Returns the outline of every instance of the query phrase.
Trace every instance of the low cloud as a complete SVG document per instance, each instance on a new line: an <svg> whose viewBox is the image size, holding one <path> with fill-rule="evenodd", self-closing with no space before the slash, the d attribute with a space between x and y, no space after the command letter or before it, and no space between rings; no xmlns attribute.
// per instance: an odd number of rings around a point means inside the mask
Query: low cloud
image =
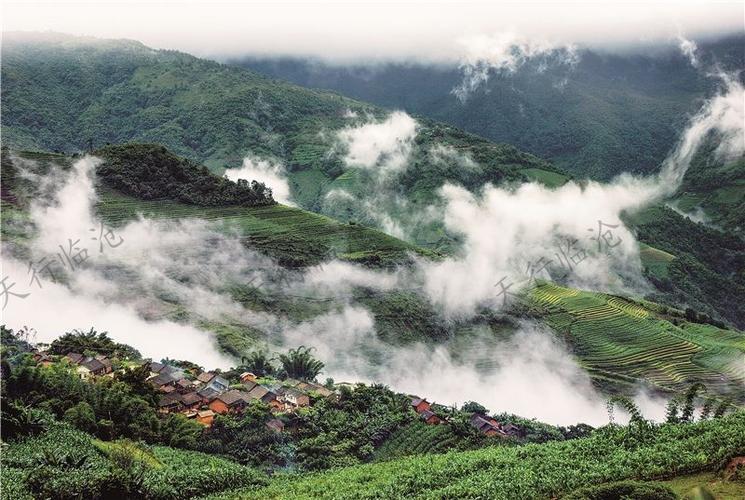
<svg viewBox="0 0 745 500"><path fill-rule="evenodd" d="M417 132L417 123L411 116L401 111L394 111L385 120L368 122L360 125L345 128L338 132L337 137L341 142L345 151L344 162L349 167L356 167L368 169L377 169L384 173L393 173L402 170L407 164Z"/></svg>
<svg viewBox="0 0 745 500"><path fill-rule="evenodd" d="M285 170L282 164L278 162L258 158L251 156L247 156L243 161L243 166L226 170L225 175L229 180L236 181L239 179L247 180L248 182L255 181L263 183L268 187L272 189L272 193L275 200L284 204L292 205L290 189Z"/></svg>
<svg viewBox="0 0 745 500"><path fill-rule="evenodd" d="M561 44L541 39L520 37L512 33L508 32L490 36L481 34L460 39L464 52L460 65L463 75L463 81L451 91L461 102L465 102L474 91L487 83L491 73L514 73L528 61L533 60L538 62L537 71L542 73L550 66L565 66L571 68L580 60L576 47L570 44Z"/></svg>

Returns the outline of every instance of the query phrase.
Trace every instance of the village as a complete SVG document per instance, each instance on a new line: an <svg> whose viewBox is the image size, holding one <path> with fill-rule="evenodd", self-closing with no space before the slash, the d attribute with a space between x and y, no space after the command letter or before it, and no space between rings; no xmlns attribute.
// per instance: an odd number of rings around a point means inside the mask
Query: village
<svg viewBox="0 0 745 500"><path fill-rule="evenodd" d="M316 400L339 398L336 389L313 382L287 378L283 379L261 378L250 372L244 372L240 374L238 383L232 383L219 372L203 371L193 368L186 369L170 364L148 360L127 364L118 363L104 355L85 355L75 352L69 352L60 359L72 366L81 379L90 380L96 377L112 376L116 371L144 367L149 370L148 383L160 393L158 411L162 414L179 413L207 427L211 426L217 415L240 415L251 402L258 401L268 406L273 414L291 414L301 409L311 407ZM476 412L470 416L470 425L485 436L505 438L519 434L520 428L511 424L502 424L492 417ZM417 396L410 395L410 407L426 425L447 424L450 417L444 412L436 412L437 405ZM34 351L33 358L39 364L46 366L56 362L58 358L43 351ZM280 418L273 418L265 424L272 431L283 432L285 425Z"/></svg>

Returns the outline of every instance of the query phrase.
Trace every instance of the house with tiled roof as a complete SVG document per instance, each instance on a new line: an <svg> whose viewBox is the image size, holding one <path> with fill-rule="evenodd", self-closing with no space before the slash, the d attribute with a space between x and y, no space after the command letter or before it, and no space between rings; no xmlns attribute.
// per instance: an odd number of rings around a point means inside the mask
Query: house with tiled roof
<svg viewBox="0 0 745 500"><path fill-rule="evenodd" d="M432 409L430 403L426 401L427 400L422 398L416 397L411 397L411 406L415 412L420 414L425 411Z"/></svg>
<svg viewBox="0 0 745 500"><path fill-rule="evenodd" d="M195 392L189 392L181 395L181 402L185 409L189 409L193 410L198 409L202 406L203 402L201 396Z"/></svg>
<svg viewBox="0 0 745 500"><path fill-rule="evenodd" d="M79 353L74 352L70 352L63 357L68 360L71 364L77 365L85 359L85 356Z"/></svg>
<svg viewBox="0 0 745 500"><path fill-rule="evenodd" d="M294 409L297 408L310 406L310 397L297 389L290 387L285 387L278 390L279 394L279 399L287 405Z"/></svg>
<svg viewBox="0 0 745 500"><path fill-rule="evenodd" d="M236 389L231 389L215 397L208 405L211 410L217 414L226 414L230 412L238 412L242 411L252 398L249 393Z"/></svg>
<svg viewBox="0 0 745 500"><path fill-rule="evenodd" d="M205 384L215 377L215 374L211 372L201 372L197 377L197 381L198 381Z"/></svg>
<svg viewBox="0 0 745 500"><path fill-rule="evenodd" d="M210 409L206 410L198 411L196 417L197 422L201 423L207 427L211 426L214 420L215 413Z"/></svg>
<svg viewBox="0 0 745 500"><path fill-rule="evenodd" d="M425 410L419 413L420 418L426 423L430 425L436 425L441 423L443 421L435 413L430 410Z"/></svg>
<svg viewBox="0 0 745 500"><path fill-rule="evenodd" d="M173 393L163 395L160 399L158 405L159 411L167 413L170 412L180 411L183 407L181 399L181 395L176 392L171 392Z"/></svg>
<svg viewBox="0 0 745 500"><path fill-rule="evenodd" d="M506 434L502 429L499 423L493 418L482 414L474 413L471 417L470 424L480 432L488 436L505 436Z"/></svg>

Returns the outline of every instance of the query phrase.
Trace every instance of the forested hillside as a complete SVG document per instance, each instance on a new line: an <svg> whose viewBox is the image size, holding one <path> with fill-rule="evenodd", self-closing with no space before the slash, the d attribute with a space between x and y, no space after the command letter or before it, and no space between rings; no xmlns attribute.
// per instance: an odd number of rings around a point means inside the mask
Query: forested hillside
<svg viewBox="0 0 745 500"><path fill-rule="evenodd" d="M235 64L312 88L331 89L352 97L389 107L399 108L451 124L495 141L508 143L552 161L558 166L578 176L606 179L622 172L648 173L655 171L675 142L689 115L697 110L702 100L713 87L713 82L695 68L676 46L657 47L649 51L639 47L616 52L588 49L578 49L576 63L568 65L562 59L529 61L515 72L491 70L487 82L476 88L463 103L452 92L465 77L456 64L394 63L347 64L288 58L248 58L236 60ZM712 62L715 57L722 67L736 70L745 66L742 36L699 42L703 61Z"/></svg>
<svg viewBox="0 0 745 500"><path fill-rule="evenodd" d="M240 165L244 157L278 163L279 174L287 178L292 198L299 206L341 219L382 227L384 217L377 211L384 182L387 199L400 198L400 203L386 203L395 223L414 214L418 204L432 202L436 190L447 180L473 188L488 182L521 181L549 176L552 182L563 182L567 177L544 161L506 145L498 145L443 124L420 118L405 134L387 139L392 149L371 160L396 163L397 171L385 181L372 177L368 167L350 164L342 130L364 139L364 125L384 123L391 112L329 92L306 89L233 66L227 66L174 51L155 51L137 42L121 40L104 41L60 35L9 34L4 41L2 64L3 132L5 144L15 149L74 152L133 141L162 144L177 154L206 165L215 172ZM425 227L412 231L417 243L436 246L448 243ZM345 203L349 197L361 198L363 203Z"/></svg>

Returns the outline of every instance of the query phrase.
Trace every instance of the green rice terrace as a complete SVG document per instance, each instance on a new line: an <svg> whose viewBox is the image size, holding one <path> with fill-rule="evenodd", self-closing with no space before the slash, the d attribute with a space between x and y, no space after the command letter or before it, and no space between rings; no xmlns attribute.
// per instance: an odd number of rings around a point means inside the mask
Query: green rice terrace
<svg viewBox="0 0 745 500"><path fill-rule="evenodd" d="M536 313L570 345L582 364L601 385L617 386L632 385L642 378L661 389L677 390L693 382L700 382L722 394L728 394L741 400L743 396L745 337L742 332L692 321L681 311L644 301L637 301L621 297L566 288L552 283L543 283L528 292L531 303L536 309Z"/></svg>
<svg viewBox="0 0 745 500"><path fill-rule="evenodd" d="M152 219L199 219L224 223L226 228L238 230L247 246L258 250L286 265L300 266L317 263L322 256L330 251L343 260L372 264L394 263L404 261L409 253L433 256L431 251L425 250L374 229L354 224L342 223L325 216L280 204L256 207L202 207L165 200L144 201L109 190L102 190L96 208L97 212L103 220L114 226L133 220L140 214Z"/></svg>

